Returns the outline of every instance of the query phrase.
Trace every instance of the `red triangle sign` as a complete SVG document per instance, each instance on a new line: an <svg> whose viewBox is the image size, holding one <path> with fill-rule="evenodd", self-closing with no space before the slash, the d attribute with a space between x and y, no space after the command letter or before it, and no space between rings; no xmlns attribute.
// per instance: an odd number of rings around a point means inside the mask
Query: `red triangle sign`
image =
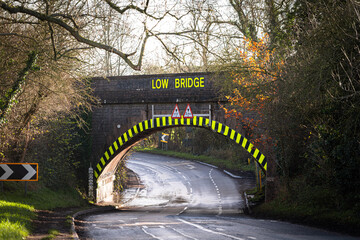
<svg viewBox="0 0 360 240"><path fill-rule="evenodd" d="M178 105L176 103L176 105L171 116L171 118L176 119L180 119L181 117Z"/></svg>
<svg viewBox="0 0 360 240"><path fill-rule="evenodd" d="M184 118L193 118L193 114L189 104L188 104L183 115Z"/></svg>

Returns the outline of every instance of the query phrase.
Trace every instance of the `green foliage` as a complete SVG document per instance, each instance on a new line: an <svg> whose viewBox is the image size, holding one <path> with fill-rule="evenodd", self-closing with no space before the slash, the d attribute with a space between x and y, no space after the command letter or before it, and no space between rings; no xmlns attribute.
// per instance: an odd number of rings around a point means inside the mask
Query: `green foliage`
<svg viewBox="0 0 360 240"><path fill-rule="evenodd" d="M345 135L333 130L329 131L325 129L319 129L319 138L317 138L309 145L310 153L307 157L308 161L307 169L309 169L308 173L306 174L308 183L315 184L320 184L314 181L318 181L322 182L322 185L329 184L335 188L342 195L349 196L349 198L344 200L351 209L359 200L360 193L357 187L360 183L359 175L360 163L359 156L360 152L358 140Z"/></svg>
<svg viewBox="0 0 360 240"><path fill-rule="evenodd" d="M85 138L90 134L83 134L76 125L83 124L87 121L80 117L86 116L95 100L91 93L90 82L81 68L81 64L71 44L66 46L73 50L64 51L61 38L58 44L50 40L46 27L41 24L34 28L28 25L0 24L1 32L16 32L16 34L2 35L0 45L0 162L40 162L40 181L44 181L47 186L57 187L66 186L69 182L74 183L77 176L81 181L82 188L86 181L84 173L89 166L89 148ZM1 19L2 23L7 20ZM58 57L53 57L54 53ZM82 151L87 154L79 153Z"/></svg>
<svg viewBox="0 0 360 240"><path fill-rule="evenodd" d="M88 169L91 163L92 144L91 131L91 124L92 116L91 112L83 111L81 117L84 122L84 126L79 126L78 124L74 125L73 134L72 132L73 137L71 145L72 144L76 146L74 149L72 157L76 164L74 169L77 182L77 186L82 192L86 192L88 184ZM93 166L96 164L92 162Z"/></svg>
<svg viewBox="0 0 360 240"><path fill-rule="evenodd" d="M31 227L31 220L35 218L34 207L23 203L0 200L0 239L22 239L28 235Z"/></svg>
<svg viewBox="0 0 360 240"><path fill-rule="evenodd" d="M5 123L7 122L7 115L11 109L17 102L18 101L17 97L20 93L24 84L25 84L25 80L30 71L36 71L40 70L39 66L36 65L36 63L38 55L35 51L31 51L28 55L28 59L26 63L26 67L20 72L17 79L9 90L5 93L3 97L1 95L0 102L0 127Z"/></svg>
<svg viewBox="0 0 360 240"><path fill-rule="evenodd" d="M206 163L214 165L234 173L238 171L255 171L254 163L249 165L244 163L242 164L237 162L233 162L226 159L213 157L214 156L200 155L195 155L191 153L172 151L171 150L165 151L156 148L150 147L142 147L138 146L134 148L137 151L153 153L163 155L180 158L184 159L200 161Z"/></svg>
<svg viewBox="0 0 360 240"><path fill-rule="evenodd" d="M355 186L359 185L360 153L359 133L360 105L360 100L358 96L360 92L360 71L358 67L360 62L359 42L360 20L358 13L360 6L351 0L345 1L298 1L295 6L295 21L298 31L295 37L294 52L287 58L284 72L278 84L277 100L268 106L267 113L268 126L276 144L275 151L277 155L280 176L292 194L299 189L305 189L309 186L320 194L308 193L313 199L304 200L315 205L320 203L319 199L322 195L334 200L341 199L342 203L336 206L344 210L359 208L356 204L359 200L360 190ZM295 194L294 201L302 201L301 195ZM299 187L292 189L295 182Z"/></svg>
<svg viewBox="0 0 360 240"><path fill-rule="evenodd" d="M319 221L323 226L329 222L337 226L344 224L359 229L360 195L360 130L360 34L360 6L358 1L352 0L339 1L335 0L306 0L304 1L283 1L280 8L276 7L276 1L267 1L264 13L270 38L269 48L274 50L276 54L271 60L270 70L276 59L282 59L284 63L279 75L273 82L276 91L272 93L271 102L265 104L264 119L265 131L271 138L269 148L275 157L278 179L279 198L272 203L265 204L262 209L276 217L283 216L287 218L314 222ZM231 92L241 92L241 87L236 87L232 81L237 80L233 75L216 84L222 88L222 94L231 96ZM234 59L234 64L229 68L232 75L243 72L245 59ZM250 102L256 101L255 96L247 96ZM242 113L244 109L238 108L237 111ZM262 91L255 91L255 95ZM244 78L249 77L243 73ZM251 80L257 82L256 78Z"/></svg>
<svg viewBox="0 0 360 240"><path fill-rule="evenodd" d="M170 137L169 135L168 149L167 153L171 153L173 157L175 154L179 157L184 157L188 159L192 159L202 161L216 165L225 169L229 169L234 171L247 170L253 170L253 166L248 167L248 158L251 157L243 148L228 138L215 133L206 129L198 128L189 128L180 127L178 128L174 128L169 131Z"/></svg>
<svg viewBox="0 0 360 240"><path fill-rule="evenodd" d="M66 221L65 222L68 226L70 228L73 222L73 217L70 215L69 214L66 218Z"/></svg>
<svg viewBox="0 0 360 240"><path fill-rule="evenodd" d="M46 122L46 126L49 130L33 142L27 158L32 159L39 163L39 179L47 186L56 188L67 187L68 184L75 181L74 171L79 163L74 157L74 153L79 145L75 143L75 139L79 136L74 131L76 124L65 116L53 121Z"/></svg>
<svg viewBox="0 0 360 240"><path fill-rule="evenodd" d="M265 198L265 187L263 186L260 190L258 187L251 189L245 192L248 196L250 195L253 197L249 199L249 201L251 204L252 205L256 205L260 203L264 202Z"/></svg>
<svg viewBox="0 0 360 240"><path fill-rule="evenodd" d="M13 223L8 220L1 220L0 225L0 239L17 240L21 240L25 238L29 233L29 231L20 223L19 222Z"/></svg>
<svg viewBox="0 0 360 240"><path fill-rule="evenodd" d="M7 190L1 194L0 199L0 239L24 239L31 231L31 221L36 218L35 208L36 209L50 210L56 208L66 207L85 206L86 202L81 197L78 192L73 189L71 189L56 191L46 188L39 188L36 190L29 190L27 196L24 196L24 189L19 187L21 184L11 184L12 191ZM56 235L55 232L49 233L51 235Z"/></svg>
<svg viewBox="0 0 360 240"><path fill-rule="evenodd" d="M119 164L115 173L114 187L114 191L117 192L123 192L126 186L126 183L128 179L126 165L126 160L122 160Z"/></svg>
<svg viewBox="0 0 360 240"><path fill-rule="evenodd" d="M70 188L64 189L60 189L53 190L45 187L41 187L41 188L33 190L28 191L27 196L24 196L24 189L22 188L15 191L6 191L0 196L0 200L9 202L13 202L16 204L22 204L31 206L32 209L47 210L64 207L75 206L82 206L86 203L75 189Z"/></svg>
<svg viewBox="0 0 360 240"><path fill-rule="evenodd" d="M59 231L58 231L54 229L51 229L47 232L50 234L46 237L42 238L42 240L50 240L56 238L57 235L59 235Z"/></svg>
<svg viewBox="0 0 360 240"><path fill-rule="evenodd" d="M90 153L89 147L91 143L89 139L89 134L85 133L85 131L79 128L74 120L68 116L60 116L57 119L43 122L43 134L33 141L26 158L30 162L39 162L39 180L48 187L55 188L66 188L69 186L74 186L73 182L78 182L77 187L85 189L88 177L87 172L90 165L89 155Z"/></svg>
<svg viewBox="0 0 360 240"><path fill-rule="evenodd" d="M253 213L258 216L273 218L295 222L299 222L308 224L312 226L315 226L332 229L330 230L344 231L348 233L360 234L360 217L358 214L359 210L355 208L344 210L342 207L342 202L343 198L337 193L335 188L319 186L314 187L312 186L304 187L304 185L299 183L302 179L297 179L292 182L291 186L292 192L280 191L280 193L276 199L270 202L257 206L253 209Z"/></svg>

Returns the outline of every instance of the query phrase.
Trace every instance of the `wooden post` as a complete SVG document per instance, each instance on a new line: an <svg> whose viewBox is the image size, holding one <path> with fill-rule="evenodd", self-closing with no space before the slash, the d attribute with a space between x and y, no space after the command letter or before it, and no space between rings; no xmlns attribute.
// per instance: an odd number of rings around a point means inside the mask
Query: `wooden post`
<svg viewBox="0 0 360 240"><path fill-rule="evenodd" d="M259 170L259 179L260 191L262 187L262 178L261 180L262 176L261 178L262 170Z"/></svg>
<svg viewBox="0 0 360 240"><path fill-rule="evenodd" d="M258 172L259 174L258 167L258 163L255 161L254 160L255 168L256 185L258 192L260 190L259 185L259 181Z"/></svg>
<svg viewBox="0 0 360 240"><path fill-rule="evenodd" d="M273 200L275 198L276 194L276 163L271 153L270 155L268 150L267 161L266 181L265 196L265 202L269 202Z"/></svg>

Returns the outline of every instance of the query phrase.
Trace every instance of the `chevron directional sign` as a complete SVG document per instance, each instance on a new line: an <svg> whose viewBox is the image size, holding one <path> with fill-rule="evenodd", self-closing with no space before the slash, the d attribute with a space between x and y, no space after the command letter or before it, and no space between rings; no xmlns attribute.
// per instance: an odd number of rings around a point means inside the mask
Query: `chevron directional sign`
<svg viewBox="0 0 360 240"><path fill-rule="evenodd" d="M0 181L38 181L38 163L0 163Z"/></svg>
<svg viewBox="0 0 360 240"><path fill-rule="evenodd" d="M168 143L169 134L165 133L162 133L162 136L160 141L164 143Z"/></svg>

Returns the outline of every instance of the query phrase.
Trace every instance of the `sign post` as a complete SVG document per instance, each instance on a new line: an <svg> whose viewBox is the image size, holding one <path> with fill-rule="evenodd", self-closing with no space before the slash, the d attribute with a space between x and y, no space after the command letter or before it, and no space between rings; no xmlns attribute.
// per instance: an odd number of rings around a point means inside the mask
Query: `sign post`
<svg viewBox="0 0 360 240"><path fill-rule="evenodd" d="M167 144L168 142L169 134L163 132L160 140L162 143L162 148L164 151L164 146L165 144L165 149L167 152L168 148Z"/></svg>
<svg viewBox="0 0 360 240"><path fill-rule="evenodd" d="M91 168L91 163L90 166L88 170L89 174L89 183L88 192L89 190L88 194L90 199L93 199L93 177L94 175L92 166Z"/></svg>

